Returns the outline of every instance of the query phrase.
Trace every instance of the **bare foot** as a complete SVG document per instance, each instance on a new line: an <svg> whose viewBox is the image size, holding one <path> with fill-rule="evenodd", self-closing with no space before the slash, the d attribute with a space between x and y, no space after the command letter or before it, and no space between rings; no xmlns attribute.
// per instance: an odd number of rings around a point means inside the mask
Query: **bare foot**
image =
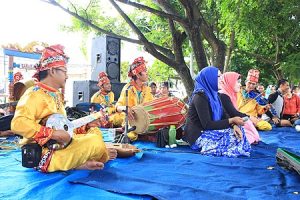
<svg viewBox="0 0 300 200"><path fill-rule="evenodd" d="M128 157L136 155L134 154L141 151L140 150L134 146L130 144L111 143L106 143L107 150L108 149L112 148L115 149L117 152L117 157Z"/></svg>
<svg viewBox="0 0 300 200"><path fill-rule="evenodd" d="M121 148L117 148L118 153L118 157L122 158L134 156L136 152L137 153L141 151L133 145L129 144L121 144Z"/></svg>
<svg viewBox="0 0 300 200"><path fill-rule="evenodd" d="M107 148L109 156L109 160L112 160L116 159L118 154L116 149L114 148L107 147L109 148Z"/></svg>
<svg viewBox="0 0 300 200"><path fill-rule="evenodd" d="M100 169L100 170L104 168L104 164L102 162L91 160L86 161L83 165L82 165L76 168L76 169L80 169L95 170Z"/></svg>

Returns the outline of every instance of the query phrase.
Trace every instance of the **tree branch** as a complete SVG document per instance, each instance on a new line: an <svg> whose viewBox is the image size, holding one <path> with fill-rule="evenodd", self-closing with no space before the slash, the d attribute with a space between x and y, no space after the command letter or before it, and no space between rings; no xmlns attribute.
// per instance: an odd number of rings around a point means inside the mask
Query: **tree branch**
<svg viewBox="0 0 300 200"><path fill-rule="evenodd" d="M159 6L162 10L169 14L173 16L176 16L177 15L175 10L174 10L169 2L170 1L162 0L153 0L153 2ZM184 18L185 22L187 22L186 19L185 20Z"/></svg>
<svg viewBox="0 0 300 200"><path fill-rule="evenodd" d="M88 26L89 26L97 31L113 37L118 38L125 41L136 44L143 45L145 44L142 41L130 38L120 35L114 33L110 31L100 28L88 20L74 12L70 11L69 9L65 8L56 1L54 0L41 0L41 1L58 7L72 16L86 24ZM159 51L166 55L170 57L174 56L171 50L156 44L149 42L150 43ZM75 10L77 9L75 8L74 8ZM74 6L73 4L72 6Z"/></svg>
<svg viewBox="0 0 300 200"><path fill-rule="evenodd" d="M171 19L178 22L182 24L186 24L187 23L186 19L185 19L180 16L175 14L176 13L172 14L166 13L162 11L157 10L144 5L127 0L115 0L117 1L134 7L151 13L159 16L165 18Z"/></svg>
<svg viewBox="0 0 300 200"><path fill-rule="evenodd" d="M228 69L229 71L228 67L230 63L232 52L234 48L235 35L235 31L233 30L232 29L230 37L230 41L229 48L227 50L226 54L226 58L224 67L224 71L225 73Z"/></svg>
<svg viewBox="0 0 300 200"><path fill-rule="evenodd" d="M267 64L269 64L273 66L276 64L275 62L270 59L263 56L259 54L248 52L239 49L238 51L252 57L256 58L256 59L261 61Z"/></svg>
<svg viewBox="0 0 300 200"><path fill-rule="evenodd" d="M276 34L275 38L276 46L275 59L276 64L278 62L279 52L279 43L278 39L279 41L277 34Z"/></svg>
<svg viewBox="0 0 300 200"><path fill-rule="evenodd" d="M137 35L139 39L145 47L145 50L152 54L155 57L165 63L171 66L174 66L179 65L170 57L168 57L162 54L155 49L155 46L147 40L147 39L144 35L138 28L130 19L124 12L116 3L114 0L109 0L114 7L119 13L131 28ZM173 57L174 59L174 54Z"/></svg>
<svg viewBox="0 0 300 200"><path fill-rule="evenodd" d="M174 52L176 62L180 63L184 63L184 58L182 50L182 44L185 36L186 39L186 34L180 35L181 34L177 31L176 30L173 20L169 19L169 24L170 30L172 37L173 50Z"/></svg>

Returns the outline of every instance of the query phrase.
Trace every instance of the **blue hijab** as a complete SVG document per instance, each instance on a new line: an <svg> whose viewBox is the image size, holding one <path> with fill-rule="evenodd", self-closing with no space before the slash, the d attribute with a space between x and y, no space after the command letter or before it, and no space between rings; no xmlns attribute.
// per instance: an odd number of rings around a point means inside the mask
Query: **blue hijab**
<svg viewBox="0 0 300 200"><path fill-rule="evenodd" d="M191 97L191 101L196 93L203 91L208 98L209 102L212 112L214 121L217 121L221 119L223 111L222 105L219 98L218 93L218 68L209 66L202 69L197 75L195 79L195 87Z"/></svg>

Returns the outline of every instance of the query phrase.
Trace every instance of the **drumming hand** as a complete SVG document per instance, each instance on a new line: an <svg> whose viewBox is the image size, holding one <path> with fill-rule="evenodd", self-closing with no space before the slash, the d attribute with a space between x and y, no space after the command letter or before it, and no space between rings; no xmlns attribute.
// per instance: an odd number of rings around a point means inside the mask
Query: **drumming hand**
<svg viewBox="0 0 300 200"><path fill-rule="evenodd" d="M134 115L134 111L129 107L128 108L128 119L130 120L134 120L135 119Z"/></svg>
<svg viewBox="0 0 300 200"><path fill-rule="evenodd" d="M234 118L229 118L229 124L238 125L244 125L244 122L242 118L240 117L232 117Z"/></svg>
<svg viewBox="0 0 300 200"><path fill-rule="evenodd" d="M59 143L64 145L69 143L71 139L70 135L68 134L69 133L63 130L54 130L53 134L51 138L51 139L55 140Z"/></svg>
<svg viewBox="0 0 300 200"><path fill-rule="evenodd" d="M100 119L97 119L87 124L87 129L91 128L92 127L100 127L101 125Z"/></svg>

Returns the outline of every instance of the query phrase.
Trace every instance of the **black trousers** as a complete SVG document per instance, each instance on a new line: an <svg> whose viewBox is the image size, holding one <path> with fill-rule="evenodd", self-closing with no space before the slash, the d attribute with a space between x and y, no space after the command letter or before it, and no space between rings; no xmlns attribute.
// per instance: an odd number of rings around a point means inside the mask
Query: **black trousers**
<svg viewBox="0 0 300 200"><path fill-rule="evenodd" d="M11 122L14 116L13 114L5 116L4 116L0 118L0 131L12 130L11 129Z"/></svg>

